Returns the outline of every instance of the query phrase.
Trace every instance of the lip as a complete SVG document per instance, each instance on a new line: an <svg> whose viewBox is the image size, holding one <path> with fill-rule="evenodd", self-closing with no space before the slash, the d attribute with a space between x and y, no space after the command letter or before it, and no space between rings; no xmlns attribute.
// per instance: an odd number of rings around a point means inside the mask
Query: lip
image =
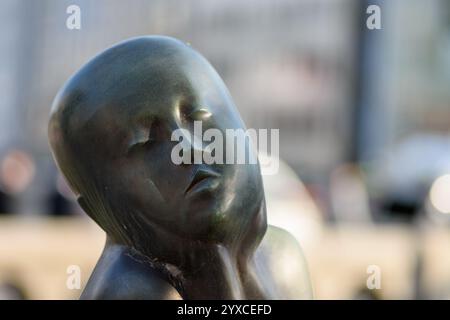
<svg viewBox="0 0 450 320"><path fill-rule="evenodd" d="M215 189L218 186L219 182L218 178L221 176L218 173L208 169L200 168L202 169L197 170L193 176L190 183L185 190L185 195L191 195L197 193Z"/></svg>

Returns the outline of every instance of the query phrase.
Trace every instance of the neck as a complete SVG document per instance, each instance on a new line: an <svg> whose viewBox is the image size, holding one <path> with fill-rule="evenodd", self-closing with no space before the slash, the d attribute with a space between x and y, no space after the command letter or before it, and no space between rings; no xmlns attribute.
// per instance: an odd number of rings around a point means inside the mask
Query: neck
<svg viewBox="0 0 450 320"><path fill-rule="evenodd" d="M158 242L154 241L138 241L138 243L145 243L148 245L141 247L134 247L151 262L152 268L159 270L179 292L184 299L262 299L267 298L261 285L261 281L253 270L254 258L255 251L265 232L266 225L265 220L265 212L261 211L263 214L256 215L246 232L240 233L239 239L227 244L198 241L181 238L165 229L153 224L151 230L154 239L162 239Z"/></svg>

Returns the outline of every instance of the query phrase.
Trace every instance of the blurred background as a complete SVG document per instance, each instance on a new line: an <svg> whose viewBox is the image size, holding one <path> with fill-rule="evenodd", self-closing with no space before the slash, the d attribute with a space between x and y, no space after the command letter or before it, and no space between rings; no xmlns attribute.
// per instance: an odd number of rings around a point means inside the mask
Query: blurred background
<svg viewBox="0 0 450 320"><path fill-rule="evenodd" d="M106 236L80 209L52 160L47 140L47 123L52 100L65 80L94 55L117 42L134 36L157 34L173 36L191 45L209 60L225 81L248 128L280 128L280 156L283 162L277 175L264 177L269 221L292 232L305 251L316 299L450 299L450 2L445 0L251 0L247 1L169 0L103 0L41 1L0 0L0 299L77 299L101 252ZM367 7L373 3L381 8L381 31L366 28ZM66 8L73 3L81 8L81 30L68 30ZM66 284L72 264L81 269L81 289L70 289ZM373 266L378 267L381 287L370 288Z"/></svg>

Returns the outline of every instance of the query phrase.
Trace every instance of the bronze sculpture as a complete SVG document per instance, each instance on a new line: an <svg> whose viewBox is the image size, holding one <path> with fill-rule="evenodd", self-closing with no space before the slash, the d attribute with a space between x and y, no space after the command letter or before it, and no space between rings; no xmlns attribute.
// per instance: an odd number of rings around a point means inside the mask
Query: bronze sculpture
<svg viewBox="0 0 450 320"><path fill-rule="evenodd" d="M85 211L108 234L105 249L81 297L85 299L242 299L311 298L311 291L309 281L301 252L293 237L283 230L267 227L263 188L258 164L204 164L176 165L169 159L174 143L171 139L171 132L179 127L192 131L192 121L201 119L205 126L223 131L228 128L245 128L224 83L207 60L189 46L173 38L157 36L150 36L131 39L113 46L91 60L66 83L55 98L49 124L49 138L55 160ZM281 252L290 252L284 264L291 267L289 279L280 279L281 270L277 270Z"/></svg>

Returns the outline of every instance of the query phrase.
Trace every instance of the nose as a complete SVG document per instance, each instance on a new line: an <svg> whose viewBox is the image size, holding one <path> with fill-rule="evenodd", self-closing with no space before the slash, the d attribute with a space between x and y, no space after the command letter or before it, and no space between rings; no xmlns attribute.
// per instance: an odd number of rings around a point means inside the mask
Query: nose
<svg viewBox="0 0 450 320"><path fill-rule="evenodd" d="M205 153L210 154L211 152L206 146L203 140L203 132L193 132L185 128L181 128L177 123L173 123L170 127L171 133L171 140L180 143L182 146L183 157L183 161L181 164L187 165L192 164L203 164L203 158Z"/></svg>

